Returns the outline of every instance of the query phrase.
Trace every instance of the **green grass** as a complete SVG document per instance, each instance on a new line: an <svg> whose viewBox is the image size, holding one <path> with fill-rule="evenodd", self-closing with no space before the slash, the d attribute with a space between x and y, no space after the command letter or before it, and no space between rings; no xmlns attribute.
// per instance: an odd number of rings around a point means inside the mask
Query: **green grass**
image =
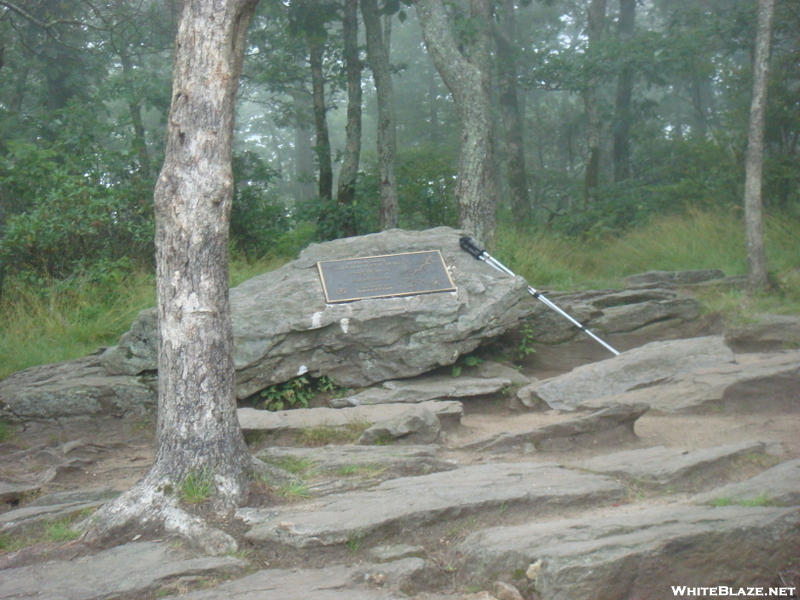
<svg viewBox="0 0 800 600"><path fill-rule="evenodd" d="M726 497L715 498L715 499L711 501L711 505L717 507L723 507L732 505L736 505L746 507L752 507L773 506L774 504L766 493L762 493L757 497L745 500L736 500Z"/></svg>
<svg viewBox="0 0 800 600"><path fill-rule="evenodd" d="M275 493L279 496L291 501L294 500L301 500L310 498L311 496L308 485L304 483L296 482L291 482L280 485L275 489Z"/></svg>
<svg viewBox="0 0 800 600"><path fill-rule="evenodd" d="M75 540L81 536L81 532L72 528L78 523L90 515L94 509L84 509L70 516L58 519L39 522L24 528L20 531L16 531L12 534L0 534L0 554L14 552L24 548L40 544L55 543L64 543Z"/></svg>
<svg viewBox="0 0 800 600"><path fill-rule="evenodd" d="M198 504L203 502L210 496L214 486L214 482L215 470L208 468L204 468L199 470L195 470L188 473L182 482L180 488L180 493L183 500L192 504Z"/></svg>
<svg viewBox="0 0 800 600"><path fill-rule="evenodd" d="M744 242L744 226L741 218L732 212L716 213L693 211L687 214L656 219L648 225L614 238L587 241L544 234L525 234L510 229L499 231L497 249L492 255L515 272L524 277L535 287L543 289L572 290L621 286L623 277L652 270L720 269L729 276L746 274L747 266ZM763 312L786 314L800 314L800 245L796 241L800 232L800 220L794 217L776 215L765 218L765 239L771 276L779 289L762 295L750 296L742 292L708 289L701 297L711 310L745 318Z"/></svg>
<svg viewBox="0 0 800 600"><path fill-rule="evenodd" d="M137 314L143 309L156 304L154 275L140 272L128 275L122 281L101 285L87 281L51 282L41 285L32 285L10 276L6 280L0 304L0 381L15 372L34 366L79 358L96 351L99 347L116 344L120 335L129 329ZM289 259L269 257L257 262L232 261L230 267L230 283L234 285L284 264Z"/></svg>

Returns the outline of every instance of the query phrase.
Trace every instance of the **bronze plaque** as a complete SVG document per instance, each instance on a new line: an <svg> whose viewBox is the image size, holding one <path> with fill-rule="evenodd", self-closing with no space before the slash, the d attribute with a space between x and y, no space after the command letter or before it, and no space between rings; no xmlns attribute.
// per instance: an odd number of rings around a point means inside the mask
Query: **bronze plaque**
<svg viewBox="0 0 800 600"><path fill-rule="evenodd" d="M439 250L397 254L329 261L321 261L317 264L327 304L373 298L415 295L438 292L448 292L456 290Z"/></svg>

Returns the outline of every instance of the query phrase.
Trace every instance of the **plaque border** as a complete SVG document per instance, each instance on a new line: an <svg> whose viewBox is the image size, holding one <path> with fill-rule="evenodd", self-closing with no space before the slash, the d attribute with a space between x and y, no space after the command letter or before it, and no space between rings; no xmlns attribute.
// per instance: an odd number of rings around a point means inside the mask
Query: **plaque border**
<svg viewBox="0 0 800 600"><path fill-rule="evenodd" d="M326 304L337 304L369 299L412 296L448 292L456 292L457 288L453 280L440 249L433 249L431 250L423 250L408 252L401 252L390 254L375 255L343 259L338 259L327 261L317 261L317 268L325 298ZM427 253L436 252L437 253L449 282L450 288L398 293L373 295L337 300L331 300L329 296L324 274L322 267L322 263L328 264L332 263L379 258Z"/></svg>

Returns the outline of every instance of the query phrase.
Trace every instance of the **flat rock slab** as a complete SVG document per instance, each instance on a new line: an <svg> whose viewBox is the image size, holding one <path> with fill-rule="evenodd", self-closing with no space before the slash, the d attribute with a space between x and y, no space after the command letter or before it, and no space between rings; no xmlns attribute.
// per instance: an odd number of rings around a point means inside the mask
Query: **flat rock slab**
<svg viewBox="0 0 800 600"><path fill-rule="evenodd" d="M700 504L713 504L728 503L732 504L749 503L759 503L778 506L795 506L800 505L800 460L791 460L779 464L747 480L722 486L695 497L694 502Z"/></svg>
<svg viewBox="0 0 800 600"><path fill-rule="evenodd" d="M12 483L0 480L0 502L1 502L11 505L18 502L24 497L36 495L42 487L37 485Z"/></svg>
<svg viewBox="0 0 800 600"><path fill-rule="evenodd" d="M372 388L351 396L331 399L330 404L334 407L340 407L394 403L419 403L430 400L439 399L458 399L495 394L506 388L510 387L512 383L511 379L503 377L488 378L440 376L429 376L409 380L389 381L385 382L379 387Z"/></svg>
<svg viewBox="0 0 800 600"><path fill-rule="evenodd" d="M33 597L43 600L99 600L109 598L125 597L153 592L166 582L184 576L228 576L241 571L248 566L247 562L231 557L208 557L190 558L182 557L171 551L166 543L145 542L128 544L110 549L93 556L86 556L67 561L60 560L0 571L0 600L14 600Z"/></svg>
<svg viewBox="0 0 800 600"><path fill-rule="evenodd" d="M541 600L596 600L672 598L671 586L768 586L800 549L800 508L724 507L658 506L639 510L622 506L613 516L580 518L489 529L468 536L460 547L475 579L480 582L495 573L512 573L518 570L527 571Z"/></svg>
<svg viewBox="0 0 800 600"><path fill-rule="evenodd" d="M628 495L626 488L610 478L567 470L552 464L519 463L515 464L497 463L462 468L453 471L387 481L369 490L328 496L320 500L280 508L239 511L254 526L245 536L255 543L279 543L298 548L342 544L351 539L376 533L394 531L399 528L412 529L506 506L529 506L532 510L545 512L549 509L602 504L620 501Z"/></svg>
<svg viewBox="0 0 800 600"><path fill-rule="evenodd" d="M730 328L725 333L725 339L728 345L737 351L741 350L749 352L757 351L762 352L780 350L797 346L800 341L800 317L796 316L764 314L758 316L756 322Z"/></svg>
<svg viewBox="0 0 800 600"><path fill-rule="evenodd" d="M439 459L439 447L434 445L384 446L367 447L358 445L332 445L319 448L270 447L258 453L257 457L262 460L280 466L288 461L301 461L308 464L310 469L322 473L331 473L343 476L343 471L352 469L354 473L364 472L368 469L385 469L402 475L416 475L455 469L457 465L453 462Z"/></svg>
<svg viewBox="0 0 800 600"><path fill-rule="evenodd" d="M796 412L800 409L800 350L770 354L737 354L735 363L689 369L653 383L650 387L628 391L610 396L597 397L580 402L581 408L600 408L614 402L632 404L647 401L653 409L668 413L731 412L735 413Z"/></svg>
<svg viewBox="0 0 800 600"><path fill-rule="evenodd" d="M380 589L371 589L363 585L359 586L355 581L367 566L359 570L342 566L336 566L313 570L264 570L240 579L222 584L213 588L180 595L181 600L398 600L461 600L461 595L449 596L434 594L424 594L409 596L402 592ZM381 574L385 568L376 565L374 573Z"/></svg>
<svg viewBox="0 0 800 600"><path fill-rule="evenodd" d="M106 415L118 417L143 414L156 406L156 388L151 376L109 375L103 367L99 356L91 355L80 359L30 368L11 375L0 383L0 418L13 421L22 421Z"/></svg>
<svg viewBox="0 0 800 600"><path fill-rule="evenodd" d="M250 408L242 408L237 411L239 422L243 430L256 430L275 433L290 433L318 427L345 427L349 425L363 423L375 423L397 417L409 410L408 406L401 404L389 404L372 406L360 406L338 409L321 407L317 408L276 411L257 410ZM430 401L420 404L435 413L445 427L459 423L463 412L463 405L456 401Z"/></svg>
<svg viewBox="0 0 800 600"><path fill-rule="evenodd" d="M490 451L524 450L532 446L532 450L549 451L567 450L577 447L595 446L599 443L608 444L616 444L638 440L634 430L635 421L650 409L647 404L627 405L618 404L590 414L526 432L516 433L502 433L462 446L461 450Z"/></svg>
<svg viewBox="0 0 800 600"><path fill-rule="evenodd" d="M0 533L8 534L18 531L36 523L55 520L76 515L84 511L96 508L106 503L108 499L85 502L71 502L44 506L30 505L19 508L0 514Z"/></svg>
<svg viewBox="0 0 800 600"><path fill-rule="evenodd" d="M662 446L618 452L593 458L573 465L592 472L633 480L639 485L650 487L668 487L681 490L696 489L712 478L719 475L737 459L750 455L764 453L765 443L756 441L747 441L687 452Z"/></svg>
<svg viewBox="0 0 800 600"><path fill-rule="evenodd" d="M733 352L726 346L721 336L706 337L650 343L610 359L581 366L564 375L525 386L518 391L518 399L528 406L535 406L543 401L552 408L562 410L573 410L599 398L613 396L634 390L654 386L667 379L694 368L728 365L734 362Z"/></svg>

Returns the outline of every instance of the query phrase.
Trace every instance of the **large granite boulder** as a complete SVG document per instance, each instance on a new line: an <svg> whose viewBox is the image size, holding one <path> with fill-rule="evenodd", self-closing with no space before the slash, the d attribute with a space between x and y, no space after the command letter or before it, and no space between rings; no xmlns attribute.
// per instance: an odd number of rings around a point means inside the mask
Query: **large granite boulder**
<svg viewBox="0 0 800 600"><path fill-rule="evenodd" d="M444 227L423 231L394 230L313 245L302 252L298 259L272 272L254 278L231 290L238 397L243 399L271 385L305 373L332 378L339 386L360 387L386 380L409 377L455 362L460 355L471 352L483 342L517 325L521 317L529 311L532 301L521 278L505 276L463 251L458 244L463 232ZM440 249L457 291L410 296L368 299L327 305L316 264L321 261L384 255ZM110 373L132 375L157 368L155 319L152 309L143 312L126 335L103 355L103 364Z"/></svg>

